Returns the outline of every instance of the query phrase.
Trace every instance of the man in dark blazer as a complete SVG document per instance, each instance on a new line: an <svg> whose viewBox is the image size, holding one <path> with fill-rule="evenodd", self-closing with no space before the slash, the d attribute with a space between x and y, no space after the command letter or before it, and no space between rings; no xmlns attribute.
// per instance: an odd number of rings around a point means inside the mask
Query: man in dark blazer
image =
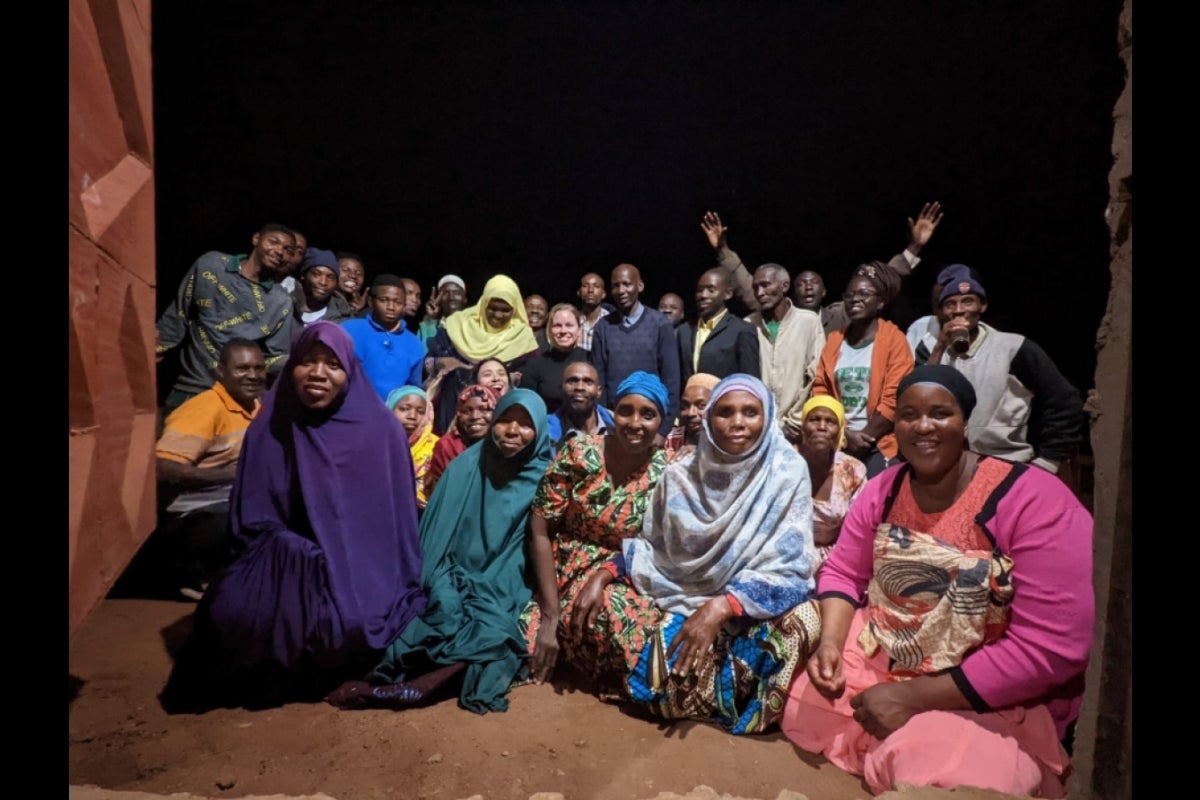
<svg viewBox="0 0 1200 800"><path fill-rule="evenodd" d="M756 331L750 324L728 312L726 304L734 292L727 271L712 268L702 275L697 284L695 297L699 318L679 327L677 333L680 351L681 379L685 381L695 373L707 373L722 378L735 373L746 373L757 377L761 376L760 349Z"/></svg>

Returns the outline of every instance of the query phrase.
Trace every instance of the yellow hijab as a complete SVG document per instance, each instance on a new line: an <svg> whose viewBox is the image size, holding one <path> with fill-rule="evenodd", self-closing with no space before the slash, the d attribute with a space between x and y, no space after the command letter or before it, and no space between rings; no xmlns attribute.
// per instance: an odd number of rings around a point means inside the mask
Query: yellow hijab
<svg viewBox="0 0 1200 800"><path fill-rule="evenodd" d="M838 422L838 450L843 450L846 444L846 423L845 410L843 404L830 395L817 395L809 398L802 407L802 424L813 409L824 408L833 412Z"/></svg>
<svg viewBox="0 0 1200 800"><path fill-rule="evenodd" d="M444 320L443 324L454 347L461 355L473 363L486 358L497 358L506 363L538 349L536 338L528 323L521 293L515 281L504 275L496 275L488 281L477 304L452 314ZM492 299L499 299L512 306L514 313L508 325L501 329L494 329L487 323L486 308Z"/></svg>

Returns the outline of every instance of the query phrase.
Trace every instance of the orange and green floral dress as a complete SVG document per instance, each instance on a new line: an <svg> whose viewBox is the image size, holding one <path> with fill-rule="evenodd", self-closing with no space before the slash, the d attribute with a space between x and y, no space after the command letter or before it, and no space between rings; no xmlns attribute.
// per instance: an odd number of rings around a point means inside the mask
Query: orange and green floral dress
<svg viewBox="0 0 1200 800"><path fill-rule="evenodd" d="M593 678L596 692L607 699L627 699L625 679L637 664L638 657L663 615L651 598L640 595L621 580L606 587L603 606L594 627L577 640L571 635L571 614L576 597L592 574L620 550L623 539L638 535L655 487L668 463L666 450L654 450L644 466L633 473L624 484L614 485L604 465L604 435L579 435L563 444L535 493L531 509L549 522L561 611L559 630L560 663L564 660ZM542 618L536 600L530 602L521 617L530 654L533 650Z"/></svg>

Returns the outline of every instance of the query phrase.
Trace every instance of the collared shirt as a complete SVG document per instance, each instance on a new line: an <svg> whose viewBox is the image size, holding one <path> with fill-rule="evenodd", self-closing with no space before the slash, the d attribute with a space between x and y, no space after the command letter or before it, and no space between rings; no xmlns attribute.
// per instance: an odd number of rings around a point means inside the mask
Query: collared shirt
<svg viewBox="0 0 1200 800"><path fill-rule="evenodd" d="M693 357L693 369L699 372L699 364L701 349L704 343L711 334L715 327L723 318L727 312L727 308L721 308L723 309L710 320L706 320L701 317L698 321L696 329Z"/></svg>
<svg viewBox="0 0 1200 800"><path fill-rule="evenodd" d="M551 441L557 446L575 436L588 433L587 431L574 426L567 415L565 406L548 417L548 431ZM611 412L602 406L597 405L595 411L596 435L605 435L615 424Z"/></svg>
<svg viewBox="0 0 1200 800"><path fill-rule="evenodd" d="M426 351L426 346L414 332L408 330L405 322L402 318L397 327L390 331L383 328L372 316L350 319L342 323L342 327L354 341L355 353L361 362L368 377L380 398L384 401L393 389L406 385L420 386Z"/></svg>
<svg viewBox="0 0 1200 800"><path fill-rule="evenodd" d="M629 328L633 326L640 320L643 315L646 307L638 301L628 315L624 316L621 322L622 327Z"/></svg>

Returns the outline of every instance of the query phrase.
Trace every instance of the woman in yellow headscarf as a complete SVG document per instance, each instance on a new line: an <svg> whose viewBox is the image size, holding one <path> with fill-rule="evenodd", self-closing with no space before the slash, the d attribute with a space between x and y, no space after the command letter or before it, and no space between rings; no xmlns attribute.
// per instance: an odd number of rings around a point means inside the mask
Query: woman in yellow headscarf
<svg viewBox="0 0 1200 800"><path fill-rule="evenodd" d="M813 494L813 538L818 554L818 569L833 549L849 506L865 485L867 479L865 464L842 450L846 442L846 420L844 407L838 400L828 395L812 396L802 407L801 441L796 447L808 464Z"/></svg>
<svg viewBox="0 0 1200 800"><path fill-rule="evenodd" d="M496 275L487 282L477 303L452 314L444 319L436 335L428 343L428 353L434 360L434 368L426 389L435 404L435 431L443 434L454 417L458 396L471 382L471 369L483 360L493 358L502 362L517 386L519 375L511 374L519 371L526 360L538 352L538 346L534 333L528 323L523 300L517 283L505 275Z"/></svg>

